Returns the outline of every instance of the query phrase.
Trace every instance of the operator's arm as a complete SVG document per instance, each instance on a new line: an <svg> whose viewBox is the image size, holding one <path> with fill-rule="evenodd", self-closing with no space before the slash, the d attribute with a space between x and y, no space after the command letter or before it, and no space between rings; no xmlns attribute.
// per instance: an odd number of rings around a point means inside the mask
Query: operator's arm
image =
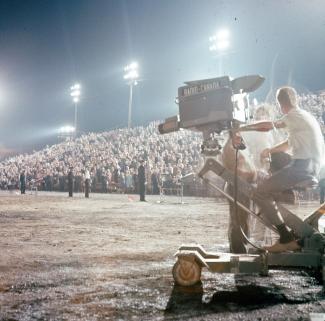
<svg viewBox="0 0 325 321"><path fill-rule="evenodd" d="M285 141L271 148L267 148L262 151L261 155L261 159L268 158L270 154L275 153L282 152L286 152L288 151L290 147L289 146L288 140Z"/></svg>
<svg viewBox="0 0 325 321"><path fill-rule="evenodd" d="M287 152L289 148L289 144L288 140L285 141L279 144L274 146L275 147L270 148L270 152L271 154L274 153L283 152Z"/></svg>
<svg viewBox="0 0 325 321"><path fill-rule="evenodd" d="M285 123L281 120L273 122L269 121L265 121L252 124L240 127L235 130L237 131L260 131L264 132L272 130L275 128L283 128L286 126Z"/></svg>

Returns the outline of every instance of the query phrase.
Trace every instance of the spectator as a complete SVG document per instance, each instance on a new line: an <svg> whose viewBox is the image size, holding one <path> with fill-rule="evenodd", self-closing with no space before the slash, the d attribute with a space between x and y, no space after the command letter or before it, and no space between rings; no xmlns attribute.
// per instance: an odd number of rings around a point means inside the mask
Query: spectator
<svg viewBox="0 0 325 321"><path fill-rule="evenodd" d="M138 175L139 189L140 201L145 201L145 189L146 179L145 172L144 161L142 160L140 160L140 165L138 169Z"/></svg>
<svg viewBox="0 0 325 321"><path fill-rule="evenodd" d="M25 171L22 171L20 175L20 186L21 194L25 194L26 184L26 180Z"/></svg>
<svg viewBox="0 0 325 321"><path fill-rule="evenodd" d="M89 198L90 188L90 174L88 169L86 169L84 174L85 190L85 197L88 198Z"/></svg>
<svg viewBox="0 0 325 321"><path fill-rule="evenodd" d="M72 197L73 196L73 192L74 178L73 171L71 167L68 174L68 187L69 197Z"/></svg>

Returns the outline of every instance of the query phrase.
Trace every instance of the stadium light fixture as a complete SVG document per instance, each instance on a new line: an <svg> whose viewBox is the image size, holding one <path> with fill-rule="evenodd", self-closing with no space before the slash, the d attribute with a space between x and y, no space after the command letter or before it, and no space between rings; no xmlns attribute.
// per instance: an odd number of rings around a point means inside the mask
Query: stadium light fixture
<svg viewBox="0 0 325 321"><path fill-rule="evenodd" d="M70 134L74 132L75 132L75 127L67 125L68 126L64 126L60 127L59 132L62 134Z"/></svg>
<svg viewBox="0 0 325 321"><path fill-rule="evenodd" d="M58 130L58 138L61 139L68 140L72 138L75 134L75 127L68 125L67 125L60 127Z"/></svg>
<svg viewBox="0 0 325 321"><path fill-rule="evenodd" d="M218 40L222 40L229 39L230 34L228 29L222 29L218 31L216 35Z"/></svg>
<svg viewBox="0 0 325 321"><path fill-rule="evenodd" d="M76 135L77 131L77 114L78 106L77 106L80 100L81 92L81 85L78 83L77 83L70 87L70 95L72 98L74 105L75 110L74 117L74 131L73 131Z"/></svg>
<svg viewBox="0 0 325 321"><path fill-rule="evenodd" d="M137 62L133 62L123 68L125 73L123 78L125 79L130 87L129 101L128 118L128 127L130 130L131 125L132 109L132 102L133 90L133 86L136 86L138 83L139 74L138 71L138 64Z"/></svg>

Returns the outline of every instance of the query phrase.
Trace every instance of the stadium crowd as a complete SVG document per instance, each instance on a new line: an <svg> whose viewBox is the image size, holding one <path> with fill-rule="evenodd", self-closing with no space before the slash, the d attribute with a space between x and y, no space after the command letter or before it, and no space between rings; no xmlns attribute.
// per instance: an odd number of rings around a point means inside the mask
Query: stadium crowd
<svg viewBox="0 0 325 321"><path fill-rule="evenodd" d="M195 171L201 163L200 147L202 142L202 134L189 131L180 131L161 136L157 130L158 122L153 122L145 127L137 127L129 129L117 129L101 133L91 133L83 135L78 138L50 146L42 150L28 154L23 154L8 158L0 163L0 189L12 189L19 188L19 176L24 170L27 182L27 188L35 188L48 191L67 191L67 177L69 170L73 168L74 178L74 191L81 192L84 188L84 174L87 169L90 173L91 179L91 190L99 192L137 193L137 171L140 161L144 159L146 169L147 193L159 194L159 186L172 187L174 183L179 182L180 178ZM305 94L300 96L300 106L314 114L324 128L322 117L325 107L325 95Z"/></svg>
<svg viewBox="0 0 325 321"><path fill-rule="evenodd" d="M325 92L321 92L320 94L304 94L300 95L300 103L301 107L313 114L323 127L324 123L324 122L322 118L325 111Z"/></svg>
<svg viewBox="0 0 325 321"><path fill-rule="evenodd" d="M92 186L92 191L105 192L119 191L128 193L137 192L137 171L140 160L145 160L146 170L147 192L158 194L161 181L168 185L182 176L192 172L198 166L200 159L200 149L201 139L200 134L187 131L181 131L165 135L160 135L157 130L158 122L152 122L146 127L137 127L129 129L118 129L101 133L90 133L73 140L66 141L46 148L31 154L16 155L0 163L0 189L13 189L18 187L20 173L24 170L27 181L27 186L49 191L55 190L64 192L67 188L67 177L69 170L73 168L74 178L74 190L78 192L83 190L83 177L86 170L90 171Z"/></svg>

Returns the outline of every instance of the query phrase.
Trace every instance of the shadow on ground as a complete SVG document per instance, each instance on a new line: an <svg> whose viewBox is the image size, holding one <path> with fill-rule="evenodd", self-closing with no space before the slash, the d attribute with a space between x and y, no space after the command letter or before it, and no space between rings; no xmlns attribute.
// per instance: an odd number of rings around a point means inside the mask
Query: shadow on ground
<svg viewBox="0 0 325 321"><path fill-rule="evenodd" d="M320 288L315 279L315 291L304 290L304 286L300 291L297 287L302 285L298 284L292 288L282 284L277 285L266 278L262 285L257 282L251 282L252 278L247 279L245 276L235 276L235 285L231 287L220 289L220 291L212 291L211 295L206 295L205 290L201 282L191 287L185 287L174 285L168 302L165 311L166 320L170 317L189 317L200 316L212 313L223 313L232 312L243 313L256 310L265 309L269 307L280 305L295 305L313 302L324 298L324 291Z"/></svg>

